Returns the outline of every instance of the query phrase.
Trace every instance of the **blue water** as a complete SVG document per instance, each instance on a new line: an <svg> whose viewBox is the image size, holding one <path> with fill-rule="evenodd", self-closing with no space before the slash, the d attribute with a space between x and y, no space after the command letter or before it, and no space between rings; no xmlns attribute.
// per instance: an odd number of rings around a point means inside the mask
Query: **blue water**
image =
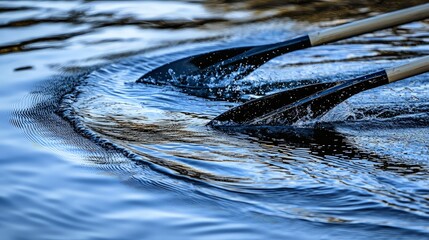
<svg viewBox="0 0 429 240"><path fill-rule="evenodd" d="M325 3L311 2L304 6L267 1L261 6L257 0L238 3L223 1L116 1L102 2L74 1L0 2L0 66L2 73L0 84L0 174L0 233L3 239L369 239L428 239L429 232L429 75L425 74L356 95L317 120L317 128L313 127L314 122L270 128L235 128L213 129L205 125L214 117L245 100L308 83L345 79L399 64L429 53L428 36L429 22L418 22L312 49L298 51L276 58L242 80L208 83L200 90L190 90L167 81L157 85L134 83L140 76L161 64L183 57L215 49L280 41L315 29L327 27L380 11L387 11L407 6L406 0L389 4L349 3L349 7L330 10ZM232 101L231 93L238 94L239 101ZM207 89L217 89L215 94Z"/></svg>

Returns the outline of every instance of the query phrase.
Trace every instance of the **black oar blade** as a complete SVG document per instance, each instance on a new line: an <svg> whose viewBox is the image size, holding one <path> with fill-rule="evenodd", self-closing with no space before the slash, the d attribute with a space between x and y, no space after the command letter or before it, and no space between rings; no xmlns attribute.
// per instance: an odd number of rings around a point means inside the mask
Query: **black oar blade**
<svg viewBox="0 0 429 240"><path fill-rule="evenodd" d="M363 91L389 83L385 70L366 76L347 81L315 84L281 92L258 99L253 100L232 109L220 115L208 123L213 126L226 125L290 125L301 120L308 120L316 118L324 114L348 98Z"/></svg>
<svg viewBox="0 0 429 240"><path fill-rule="evenodd" d="M137 82L161 84L175 78L179 80L180 84L187 85L201 85L202 83L198 81L210 80L215 79L215 81L231 75L236 80L243 78L262 65L271 59L286 53L304 48L311 47L311 43L308 36L302 36L290 40L278 43L256 46L252 46L233 48L215 51L201 54L185 58L166 64L147 73L138 79ZM200 78L197 82L192 82L195 77ZM187 82L186 79L191 79L191 82Z"/></svg>
<svg viewBox="0 0 429 240"><path fill-rule="evenodd" d="M256 99L247 102L243 104L236 107L232 108L213 119L209 124L212 125L221 125L230 124L228 125L244 124L267 114L301 99L314 94L322 90L335 86L338 82L333 82L329 83L318 83L300 87L280 92Z"/></svg>
<svg viewBox="0 0 429 240"><path fill-rule="evenodd" d="M140 77L137 81L138 82L161 84L163 84L174 77L178 78L181 77L200 75L205 69L211 66L241 54L250 49L254 46L248 46L246 47L241 47L228 49L224 49L192 56L183 58L166 64L154 69Z"/></svg>
<svg viewBox="0 0 429 240"><path fill-rule="evenodd" d="M345 81L334 86L318 92L312 95L308 96L290 104L275 110L264 115L253 119L244 123L250 125L290 125L303 120L311 120L323 115L345 100L354 95L363 91L389 83L385 70L375 73L351 80Z"/></svg>

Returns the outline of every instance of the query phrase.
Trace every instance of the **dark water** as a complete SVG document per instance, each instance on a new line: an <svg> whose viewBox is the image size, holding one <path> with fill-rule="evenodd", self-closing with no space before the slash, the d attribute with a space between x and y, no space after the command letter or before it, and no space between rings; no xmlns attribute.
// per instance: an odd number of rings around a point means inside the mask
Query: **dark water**
<svg viewBox="0 0 429 240"><path fill-rule="evenodd" d="M317 129L307 123L271 128L227 128L218 131L205 126L211 119L240 102L230 101L231 92L237 93L241 101L303 84L345 79L399 64L429 53L429 22L417 22L311 49L294 52L275 59L241 81L206 83L205 88L191 91L168 83L160 85L134 83L140 76L159 65L186 56L218 48L280 41L303 33L371 15L417 4L426 1L325 1L213 1L6 1L0 2L0 59L2 74L0 82L0 146L1 152L0 232L3 239L331 239L428 239L429 230L429 75L425 74L359 94L340 105L317 122ZM216 89L216 94L206 89Z"/></svg>

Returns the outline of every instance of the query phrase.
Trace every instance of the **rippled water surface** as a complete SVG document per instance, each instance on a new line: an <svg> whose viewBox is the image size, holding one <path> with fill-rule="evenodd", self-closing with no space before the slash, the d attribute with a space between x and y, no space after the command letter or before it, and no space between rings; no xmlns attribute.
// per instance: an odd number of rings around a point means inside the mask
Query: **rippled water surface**
<svg viewBox="0 0 429 240"><path fill-rule="evenodd" d="M200 89L191 89L171 81L136 83L137 78L156 67L179 58L226 47L253 45L280 41L305 33L380 13L418 4L426 1L334 1L245 1L210 0L196 1L0 1L0 65L2 72L0 83L0 151L0 187L0 233L3 239L333 239L428 239L429 230L429 75L425 74L358 94L340 105L313 124L271 127L229 127L213 129L205 125L214 117L246 100L309 83L326 82L350 78L409 61L413 58L429 54L429 21L416 22L319 47L290 53L272 60L241 81L204 82Z"/></svg>

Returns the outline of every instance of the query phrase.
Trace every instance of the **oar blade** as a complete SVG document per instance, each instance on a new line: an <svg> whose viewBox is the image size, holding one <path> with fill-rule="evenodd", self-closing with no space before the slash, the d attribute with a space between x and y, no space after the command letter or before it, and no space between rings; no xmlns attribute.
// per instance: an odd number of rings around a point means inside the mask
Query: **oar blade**
<svg viewBox="0 0 429 240"><path fill-rule="evenodd" d="M311 43L308 36L301 36L282 42L256 46L250 46L225 49L201 54L180 59L159 67L145 74L136 81L138 82L162 84L174 79L178 80L180 84L184 85L199 86L207 79L217 81L226 77L231 77L236 81L246 76L259 67L271 59L286 53L297 50L311 47Z"/></svg>
<svg viewBox="0 0 429 240"><path fill-rule="evenodd" d="M345 81L326 83L318 83L281 92L250 101L244 104L231 109L214 118L209 124L213 126L226 125L290 125L302 120L308 120L316 118L324 114L348 98L360 92L389 83L385 70L379 72L351 80Z"/></svg>
<svg viewBox="0 0 429 240"><path fill-rule="evenodd" d="M287 106L296 101L300 99L304 98L322 90L335 86L338 82L331 82L329 83L318 83L304 86L280 92L269 95L256 99L247 102L243 104L236 107L232 108L213 119L209 124L212 125L230 125L245 124L248 122L258 118L285 106Z"/></svg>

